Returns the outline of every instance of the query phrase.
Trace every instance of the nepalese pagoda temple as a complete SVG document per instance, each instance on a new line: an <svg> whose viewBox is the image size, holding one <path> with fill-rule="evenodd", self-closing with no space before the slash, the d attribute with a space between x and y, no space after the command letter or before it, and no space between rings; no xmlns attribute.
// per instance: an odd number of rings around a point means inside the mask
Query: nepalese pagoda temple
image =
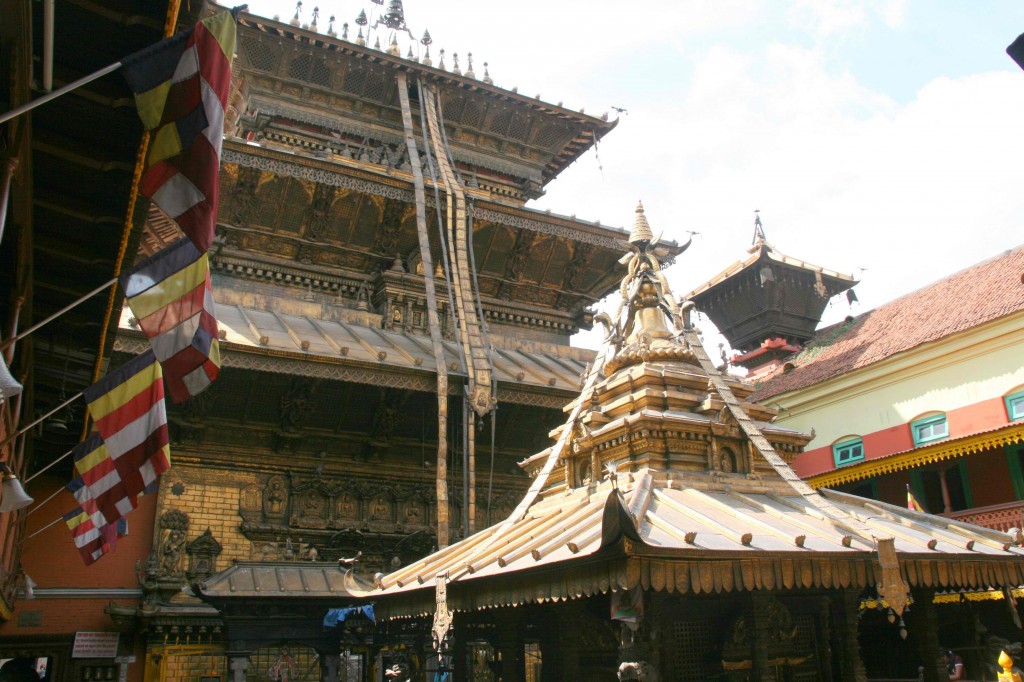
<svg viewBox="0 0 1024 682"><path fill-rule="evenodd" d="M730 362L749 371L748 377L758 376L782 364L813 337L827 305L833 297L845 291L851 303L857 299L852 289L858 282L853 277L797 259L783 253L767 240L759 214L755 219L753 242L745 259L736 262L688 294L683 298L693 301L699 311L708 316L736 352Z"/></svg>
<svg viewBox="0 0 1024 682"><path fill-rule="evenodd" d="M366 580L353 569L346 574L347 591L372 601L380 630L394 652L404 649L413 668L453 670L455 679L548 680L866 680L863 658L891 656L896 644L914 647L926 681L948 680L937 633L935 592L979 589L1011 591L1024 577L1022 538L838 492L811 490L787 464L811 436L774 425L772 409L749 402L752 386L717 369L709 360L690 321L693 303L676 301L667 282L642 208L638 208L615 313L598 315L608 334L563 425L551 432L556 444L521 462L533 479L529 492L505 520L396 571ZM867 631L859 613L865 599L886 604L890 620ZM433 640L441 656L428 656Z"/></svg>

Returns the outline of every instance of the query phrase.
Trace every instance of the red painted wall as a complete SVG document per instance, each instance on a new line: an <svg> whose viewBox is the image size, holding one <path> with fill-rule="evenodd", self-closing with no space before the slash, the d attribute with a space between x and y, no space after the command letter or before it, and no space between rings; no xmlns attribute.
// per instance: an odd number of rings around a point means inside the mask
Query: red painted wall
<svg viewBox="0 0 1024 682"><path fill-rule="evenodd" d="M951 440L961 438L1004 426L1009 423L1003 399L998 397L946 412ZM872 460L913 449L914 445L909 422L867 434L859 434L864 441L865 460ZM835 470L831 444L803 452L794 459L793 467L797 474L805 478ZM982 506L975 496L976 506ZM1012 499L1012 494L1003 501Z"/></svg>
<svg viewBox="0 0 1024 682"><path fill-rule="evenodd" d="M156 495L140 497L138 508L128 515L129 534L118 541L115 552L105 555L90 566L86 566L73 542L68 526L62 520L23 543L21 561L24 572L36 582L36 589L105 587L138 588L134 567L137 560L145 561L152 545L156 500ZM8 622L0 624L0 638L74 633L80 630L113 631L113 623L103 610L112 599L38 598L31 600L20 600L16 603L14 617ZM24 538L49 524L77 505L74 498L65 491L27 517ZM39 503L67 483L62 479L45 475L33 481L29 492ZM41 626L18 626L18 615L25 611L42 611ZM139 604L138 599L114 600L126 605Z"/></svg>

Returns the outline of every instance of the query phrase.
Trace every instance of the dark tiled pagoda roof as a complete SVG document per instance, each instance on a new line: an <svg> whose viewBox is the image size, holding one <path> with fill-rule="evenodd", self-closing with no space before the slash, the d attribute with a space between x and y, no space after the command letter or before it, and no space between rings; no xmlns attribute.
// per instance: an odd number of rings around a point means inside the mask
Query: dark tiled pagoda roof
<svg viewBox="0 0 1024 682"><path fill-rule="evenodd" d="M851 321L820 330L803 351L790 360L791 369L781 369L758 384L753 399L760 401L781 394L801 389L871 365L914 348L1024 310L1024 246L1019 246L998 256L970 267L868 312Z"/></svg>

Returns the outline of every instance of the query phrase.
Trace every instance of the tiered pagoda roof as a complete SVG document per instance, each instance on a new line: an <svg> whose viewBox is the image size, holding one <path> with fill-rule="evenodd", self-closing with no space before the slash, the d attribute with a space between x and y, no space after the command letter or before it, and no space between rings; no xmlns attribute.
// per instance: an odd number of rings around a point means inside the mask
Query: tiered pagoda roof
<svg viewBox="0 0 1024 682"><path fill-rule="evenodd" d="M826 306L832 297L853 287L858 282L852 277L784 255L762 237L760 230L747 258L735 263L686 295L685 299L694 301L698 310L708 316L734 349L741 353L734 362L752 368L799 351L803 343L812 338Z"/></svg>
<svg viewBox="0 0 1024 682"><path fill-rule="evenodd" d="M912 586L984 589L1020 583L1024 576L1022 538L833 491L814 491L798 479L786 463L809 441L811 436L772 425L773 410L747 401L753 388L736 378L721 375L710 362L688 320L692 303L677 304L662 275L650 241L635 230L617 313L599 318L610 332L579 398L567 406L567 424L551 432L557 444L522 462L535 483L510 518L367 585L349 574L350 592L377 600L378 613L390 618L434 613L436 583L447 583L447 604L457 611L578 597L634 587L694 594L763 589L876 587L894 603Z"/></svg>

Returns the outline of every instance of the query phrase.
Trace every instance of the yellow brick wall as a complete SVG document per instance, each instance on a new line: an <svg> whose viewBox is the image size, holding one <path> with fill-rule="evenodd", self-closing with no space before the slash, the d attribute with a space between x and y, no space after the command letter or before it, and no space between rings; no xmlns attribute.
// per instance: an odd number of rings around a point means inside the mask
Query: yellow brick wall
<svg viewBox="0 0 1024 682"><path fill-rule="evenodd" d="M227 681L227 658L222 647L197 645L153 647L147 654L147 671L146 682L200 682L202 677L219 675L222 682Z"/></svg>
<svg viewBox="0 0 1024 682"><path fill-rule="evenodd" d="M188 543L200 536L209 527L215 539L223 546L215 565L216 572L228 568L234 560L246 560L250 559L252 543L238 530L242 520L239 514L239 501L241 489L248 484L258 482L257 476L246 472L213 470L176 462L161 479L157 523L164 513L173 509L187 513L189 520ZM183 489L179 494L175 494L176 485Z"/></svg>

